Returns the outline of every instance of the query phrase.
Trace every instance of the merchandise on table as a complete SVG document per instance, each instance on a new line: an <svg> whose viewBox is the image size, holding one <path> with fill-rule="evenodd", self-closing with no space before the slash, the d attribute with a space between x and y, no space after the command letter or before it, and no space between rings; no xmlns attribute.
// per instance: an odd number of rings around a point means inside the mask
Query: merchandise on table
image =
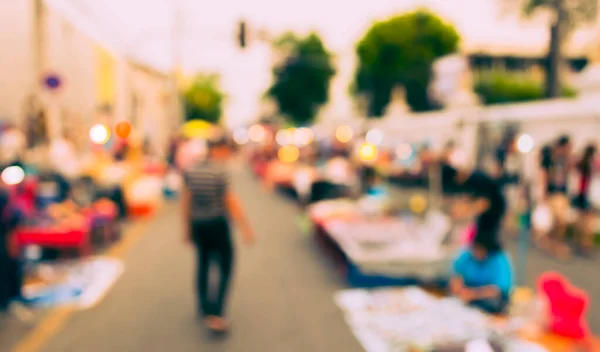
<svg viewBox="0 0 600 352"><path fill-rule="evenodd" d="M317 222L328 219L339 217L347 217L358 216L358 210L354 201L347 199L338 199L336 200L332 200L322 201L314 204L309 207L308 212L310 218Z"/></svg>
<svg viewBox="0 0 600 352"><path fill-rule="evenodd" d="M376 221L370 221L362 219L335 219L323 222L322 226L324 230L338 245L351 262L356 265L364 273L370 273L427 279L443 278L448 276L452 261L460 247L453 245L443 245L443 241L450 228L449 220L441 214L431 213L423 221L419 221L412 217L380 219Z"/></svg>
<svg viewBox="0 0 600 352"><path fill-rule="evenodd" d="M420 350L427 351L446 351L445 347L461 345L464 347L455 351L465 351L464 346L471 341L494 339L498 328L493 320L478 310L464 306L460 301L450 298L437 298L418 288L413 287L405 289L357 290L347 290L337 293L334 298L338 306L344 311L347 321L367 352ZM533 351L537 352L545 351L538 346L518 341L502 341L507 343L504 347L509 351L522 352Z"/></svg>

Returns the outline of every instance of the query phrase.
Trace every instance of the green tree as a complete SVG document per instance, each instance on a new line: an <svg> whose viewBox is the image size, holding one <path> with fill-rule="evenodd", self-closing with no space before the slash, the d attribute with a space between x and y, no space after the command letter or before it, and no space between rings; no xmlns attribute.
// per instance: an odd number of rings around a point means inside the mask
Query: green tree
<svg viewBox="0 0 600 352"><path fill-rule="evenodd" d="M317 115L319 107L327 102L329 95L329 88L331 80L335 73L331 55L327 50L321 38L315 33L302 38L298 37L292 33L287 33L274 43L275 48L285 54L285 58L281 64L273 68L273 83L266 93L278 103L279 110L292 125L299 126L310 124Z"/></svg>
<svg viewBox="0 0 600 352"><path fill-rule="evenodd" d="M401 86L405 88L407 102L413 111L424 111L429 110L433 107L428 98L428 86L431 79L431 65L438 58L457 51L459 40L459 33L450 25L445 23L437 16L427 11L421 10L414 12L396 16L388 20L376 23L372 26L357 44L356 51L358 58L358 65L352 89L354 94L367 96L369 116L382 116L391 98L391 93L394 87Z"/></svg>
<svg viewBox="0 0 600 352"><path fill-rule="evenodd" d="M219 75L211 74L199 74L192 82L190 86L184 93L184 102L186 117L187 120L203 120L212 123L218 123L222 115L223 103L225 99L225 95L220 89Z"/></svg>
<svg viewBox="0 0 600 352"><path fill-rule="evenodd" d="M524 15L530 16L540 9L550 10L552 19L549 30L550 37L549 48L546 61L545 94L546 98L553 98L561 96L561 84L559 75L562 58L562 45L569 34L577 25L595 20L597 11L597 0L506 0L510 6L518 5L523 10Z"/></svg>

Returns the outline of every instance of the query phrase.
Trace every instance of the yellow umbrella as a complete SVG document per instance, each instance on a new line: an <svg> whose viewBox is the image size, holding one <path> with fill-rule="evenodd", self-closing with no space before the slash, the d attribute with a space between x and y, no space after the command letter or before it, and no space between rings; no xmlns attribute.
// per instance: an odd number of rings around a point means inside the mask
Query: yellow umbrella
<svg viewBox="0 0 600 352"><path fill-rule="evenodd" d="M213 130L213 125L205 121L199 120L194 120L188 122L184 124L182 128L182 132L186 138L202 138L204 139L209 138Z"/></svg>

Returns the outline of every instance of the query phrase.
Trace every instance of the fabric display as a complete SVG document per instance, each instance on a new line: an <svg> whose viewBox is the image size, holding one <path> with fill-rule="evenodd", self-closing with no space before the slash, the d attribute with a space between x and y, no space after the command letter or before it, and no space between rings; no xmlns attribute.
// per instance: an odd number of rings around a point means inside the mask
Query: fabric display
<svg viewBox="0 0 600 352"><path fill-rule="evenodd" d="M25 285L23 292L24 299L33 306L48 307L63 305L70 305L82 309L90 308L100 301L121 275L124 269L123 264L118 260L100 257L90 260L65 263L41 264L37 267L37 273L31 283Z"/></svg>

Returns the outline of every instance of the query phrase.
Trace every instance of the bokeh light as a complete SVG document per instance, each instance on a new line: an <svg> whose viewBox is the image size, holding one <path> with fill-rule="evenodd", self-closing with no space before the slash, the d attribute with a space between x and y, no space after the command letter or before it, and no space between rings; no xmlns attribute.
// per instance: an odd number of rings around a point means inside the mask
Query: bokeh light
<svg viewBox="0 0 600 352"><path fill-rule="evenodd" d="M377 157L378 153L377 147L374 145L369 143L365 143L360 146L360 147L358 151L359 157L362 161L370 162L374 161Z"/></svg>
<svg viewBox="0 0 600 352"><path fill-rule="evenodd" d="M459 168L463 168L467 166L467 162L468 158L467 153L460 149L455 149L450 153L449 157L449 161L452 166Z"/></svg>
<svg viewBox="0 0 600 352"><path fill-rule="evenodd" d="M249 130L249 139L254 142L257 143L263 142L265 138L266 134L264 127L260 125L253 125Z"/></svg>
<svg viewBox="0 0 600 352"><path fill-rule="evenodd" d="M287 129L282 129L277 132L275 138L277 143L281 146L286 146L292 144L293 138L293 130Z"/></svg>
<svg viewBox="0 0 600 352"><path fill-rule="evenodd" d="M293 134L293 142L296 146L301 147L306 146L313 142L314 138L313 132L310 128L306 128L302 127L304 128L299 128L294 131Z"/></svg>
<svg viewBox="0 0 600 352"><path fill-rule="evenodd" d="M520 152L524 154L528 153L533 149L534 145L534 138L527 134L522 134L517 140L517 148Z"/></svg>
<svg viewBox="0 0 600 352"><path fill-rule="evenodd" d="M2 180L5 184L10 185L16 185L20 183L24 180L25 176L25 172L24 171L21 167L17 166L10 166L3 170L3 171L1 175Z"/></svg>
<svg viewBox="0 0 600 352"><path fill-rule="evenodd" d="M104 144L108 141L110 137L110 133L109 129L105 126L101 124L96 124L90 129L89 136L92 142L98 144Z"/></svg>
<svg viewBox="0 0 600 352"><path fill-rule="evenodd" d="M124 139L128 138L131 132L131 125L129 122L125 121L119 121L115 126L115 132L118 137Z"/></svg>
<svg viewBox="0 0 600 352"><path fill-rule="evenodd" d="M411 159L413 155L413 150L412 146L408 143L401 143L396 149L396 154L397 158L403 161L405 161Z"/></svg>
<svg viewBox="0 0 600 352"><path fill-rule="evenodd" d="M295 146L291 145L287 145L279 149L278 154L278 156L279 160L285 163L292 163L298 160L299 156L299 149Z"/></svg>
<svg viewBox="0 0 600 352"><path fill-rule="evenodd" d="M424 212L426 210L427 206L427 200L423 195L417 194L418 195L413 195L409 200L409 208L413 213L420 214Z"/></svg>
<svg viewBox="0 0 600 352"><path fill-rule="evenodd" d="M339 158L334 158L328 161L325 166L325 171L324 173L327 179L335 183L342 184L346 182L349 177L348 172L349 174L349 167L346 159L337 157Z"/></svg>
<svg viewBox="0 0 600 352"><path fill-rule="evenodd" d="M235 142L239 145L243 145L249 142L249 135L248 131L244 128L237 128L233 133L233 138Z"/></svg>
<svg viewBox="0 0 600 352"><path fill-rule="evenodd" d="M365 138L368 143L379 146L383 141L384 135L382 131L378 129L372 129L367 132L367 133Z"/></svg>
<svg viewBox="0 0 600 352"><path fill-rule="evenodd" d="M346 143L350 142L352 140L354 133L351 127L349 126L341 126L339 127L338 127L335 134L336 138L339 142Z"/></svg>

